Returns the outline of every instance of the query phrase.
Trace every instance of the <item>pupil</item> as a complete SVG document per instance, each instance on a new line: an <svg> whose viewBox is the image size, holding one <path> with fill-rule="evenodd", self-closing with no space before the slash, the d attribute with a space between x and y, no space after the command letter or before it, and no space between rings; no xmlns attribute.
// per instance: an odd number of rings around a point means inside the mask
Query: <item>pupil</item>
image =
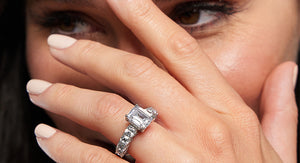
<svg viewBox="0 0 300 163"><path fill-rule="evenodd" d="M64 31L71 32L75 29L75 25L76 26L74 22L71 21L66 19L67 20L63 20L65 21L61 24L59 28Z"/></svg>
<svg viewBox="0 0 300 163"><path fill-rule="evenodd" d="M189 25L194 24L198 22L200 17L200 12L198 11L194 11L190 12L187 12L183 14L179 17L179 20L181 24Z"/></svg>

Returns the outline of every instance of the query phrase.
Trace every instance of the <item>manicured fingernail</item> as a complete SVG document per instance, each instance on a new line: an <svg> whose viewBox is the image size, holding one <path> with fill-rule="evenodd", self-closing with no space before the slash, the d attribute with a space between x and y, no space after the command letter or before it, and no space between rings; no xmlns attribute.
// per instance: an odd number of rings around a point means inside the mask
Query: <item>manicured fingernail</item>
<svg viewBox="0 0 300 163"><path fill-rule="evenodd" d="M293 83L294 89L296 87L298 75L298 66L295 66L293 74Z"/></svg>
<svg viewBox="0 0 300 163"><path fill-rule="evenodd" d="M53 34L48 37L48 45L52 48L59 50L61 50L69 47L73 45L77 40L71 37L66 36L57 34Z"/></svg>
<svg viewBox="0 0 300 163"><path fill-rule="evenodd" d="M47 125L43 124L39 124L35 129L35 132L34 130L36 137L41 138L49 138L53 136L56 132L57 131L53 128Z"/></svg>
<svg viewBox="0 0 300 163"><path fill-rule="evenodd" d="M42 93L53 84L50 83L42 80L32 79L34 80L30 80L27 84L27 92L30 94L37 95Z"/></svg>

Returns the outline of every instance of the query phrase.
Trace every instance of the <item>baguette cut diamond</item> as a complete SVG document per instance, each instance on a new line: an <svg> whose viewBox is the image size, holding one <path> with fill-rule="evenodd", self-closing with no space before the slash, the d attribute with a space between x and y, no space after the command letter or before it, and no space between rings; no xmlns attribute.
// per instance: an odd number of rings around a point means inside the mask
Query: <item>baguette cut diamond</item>
<svg viewBox="0 0 300 163"><path fill-rule="evenodd" d="M156 117L157 116L157 112L152 108L151 107L146 109L144 109L137 105L135 105L133 109L126 115L126 120L132 125L137 128L137 130L141 131L142 133L145 130Z"/></svg>

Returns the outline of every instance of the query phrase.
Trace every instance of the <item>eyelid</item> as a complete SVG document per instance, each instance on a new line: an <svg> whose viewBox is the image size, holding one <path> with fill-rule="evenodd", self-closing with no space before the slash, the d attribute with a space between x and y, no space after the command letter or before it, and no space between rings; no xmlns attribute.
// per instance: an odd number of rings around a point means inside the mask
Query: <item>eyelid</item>
<svg viewBox="0 0 300 163"><path fill-rule="evenodd" d="M67 17L72 19L74 21L81 21L86 23L90 25L95 29L102 33L107 34L109 27L110 27L108 23L102 19L100 18L94 19L86 14L79 11L67 10L58 10L58 11L50 9L46 9L48 10L44 10L41 14L35 14L31 17L34 19L35 23L40 25L43 27L49 28L54 27L58 25Z"/></svg>
<svg viewBox="0 0 300 163"><path fill-rule="evenodd" d="M195 1L183 2L176 5L175 6L171 13L169 14L171 18L175 16L176 15L182 14L188 11L191 11L196 9L198 10L202 9L203 10L217 11L222 12L229 15L234 13L237 10L232 6L234 6L233 4L226 1L227 2L223 1L222 2L218 1L215 2L211 0L206 0L202 1Z"/></svg>
<svg viewBox="0 0 300 163"><path fill-rule="evenodd" d="M236 2L223 0L224 1L216 0L204 0L200 1L196 1L182 2L174 6L172 12L168 16L180 25L191 34L194 35L199 35L199 37L207 35L210 35L214 33L219 33L219 32L226 23L226 22L230 21L231 16L235 13L239 12L239 7L237 3ZM180 22L179 18L188 13L197 12L200 11L210 11L215 12L216 19L204 24L198 25L196 23L187 25L178 23Z"/></svg>

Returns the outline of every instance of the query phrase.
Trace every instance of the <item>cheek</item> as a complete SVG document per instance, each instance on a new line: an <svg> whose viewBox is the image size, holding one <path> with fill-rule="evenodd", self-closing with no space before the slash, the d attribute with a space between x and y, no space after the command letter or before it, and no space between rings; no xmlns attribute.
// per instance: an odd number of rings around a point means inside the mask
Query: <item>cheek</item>
<svg viewBox="0 0 300 163"><path fill-rule="evenodd" d="M230 29L216 37L203 41L199 41L202 48L210 57L228 81L242 97L248 105L257 111L259 106L260 95L265 81L275 66L285 61L296 61L296 57L298 48L297 26L297 21L296 14L292 12L287 12L283 15L278 14L274 17L274 13L265 12L259 9L255 9L255 11L248 11L253 13L246 13L245 15L241 15L241 19L245 22L240 22ZM258 19L256 13L261 13L261 19ZM285 21L287 17L289 20ZM211 48L204 48L206 47L213 47Z"/></svg>
<svg viewBox="0 0 300 163"><path fill-rule="evenodd" d="M267 48L268 44L265 43L266 48L262 48L260 44L256 44L255 42L246 42L242 45L238 42L232 43L230 47L226 48L221 52L214 55L210 55L211 58L227 80L232 86L242 97L248 105L252 108L256 110L258 109L260 96L263 86L264 82L274 67L283 62L287 60L294 60L291 58L287 58L283 57L284 53L278 53L278 49L273 49Z"/></svg>
<svg viewBox="0 0 300 163"><path fill-rule="evenodd" d="M245 42L241 44L240 42L230 42L230 45L224 45L223 50L215 55L209 55L215 63L218 68L222 73L231 85L241 96L249 106L255 110L257 110L259 105L259 99L260 95L264 82L268 75L277 64L282 61L279 60L278 56L275 51L268 49L264 49L259 45L254 42Z"/></svg>

